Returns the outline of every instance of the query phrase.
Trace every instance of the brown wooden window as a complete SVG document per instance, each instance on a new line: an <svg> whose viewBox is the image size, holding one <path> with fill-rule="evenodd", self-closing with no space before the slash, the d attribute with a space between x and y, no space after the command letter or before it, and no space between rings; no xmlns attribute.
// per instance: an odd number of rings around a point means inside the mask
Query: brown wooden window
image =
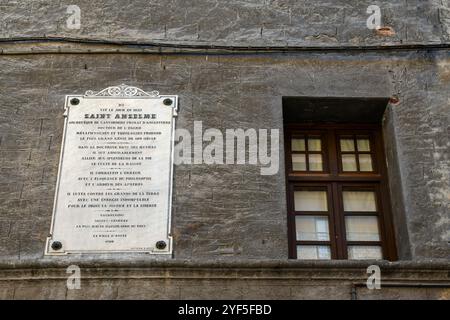
<svg viewBox="0 0 450 320"><path fill-rule="evenodd" d="M291 147L292 170L298 172L323 172L327 169L325 161L325 146L322 135L319 132L315 133L303 133L299 132L292 136L290 141Z"/></svg>
<svg viewBox="0 0 450 320"><path fill-rule="evenodd" d="M396 260L396 251L392 229L382 137L380 127L376 125L306 125L288 125L285 130L288 210L289 256L294 259L365 259L379 259Z"/></svg>
<svg viewBox="0 0 450 320"><path fill-rule="evenodd" d="M376 165L375 161L376 155L374 151L375 148L373 138L370 134L361 134L353 135L343 134L338 136L339 162L339 166L340 172L376 172Z"/></svg>

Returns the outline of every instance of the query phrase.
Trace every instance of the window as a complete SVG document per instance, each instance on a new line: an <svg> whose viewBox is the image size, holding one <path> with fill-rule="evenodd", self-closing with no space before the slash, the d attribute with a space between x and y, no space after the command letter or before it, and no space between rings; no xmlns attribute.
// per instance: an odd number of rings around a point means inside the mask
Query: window
<svg viewBox="0 0 450 320"><path fill-rule="evenodd" d="M293 170L303 172L323 172L325 168L324 163L323 143L322 136L318 135L310 134L297 134L292 137L291 142L291 150L292 164Z"/></svg>
<svg viewBox="0 0 450 320"><path fill-rule="evenodd" d="M338 135L339 145L339 156L340 172L374 172L374 153L373 138L366 135Z"/></svg>
<svg viewBox="0 0 450 320"><path fill-rule="evenodd" d="M379 125L295 125L291 124L286 127L285 137L288 202L289 258L310 260L346 259L365 260L379 259L396 260L396 254L391 221L386 172L381 131Z"/></svg>

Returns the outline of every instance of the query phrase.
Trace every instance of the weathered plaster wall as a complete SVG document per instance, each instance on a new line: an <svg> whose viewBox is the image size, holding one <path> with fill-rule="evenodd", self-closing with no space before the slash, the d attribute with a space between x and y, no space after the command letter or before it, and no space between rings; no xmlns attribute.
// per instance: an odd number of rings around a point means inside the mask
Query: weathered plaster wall
<svg viewBox="0 0 450 320"><path fill-rule="evenodd" d="M450 0L402 0L376 1L322 0L310 1L284 0L110 1L63 0L14 1L0 0L0 299L149 298L238 298L283 299L326 298L350 299L352 290L361 299L388 298L449 299L448 261L450 254L450 188L449 184L450 52L437 46L448 46L450 39ZM203 121L204 128L254 128L283 129L282 96L387 97L398 95L399 103L388 106L383 125L399 259L415 261L394 263L376 262L382 265L383 290L372 291L358 285L366 281L366 267L374 262L334 261L319 262L287 261L287 235L283 143L281 134L280 169L275 176L261 176L259 166L183 165L175 167L173 208L174 260L160 261L145 255L122 255L43 258L44 244L49 231L63 126L63 105L65 95L100 89L121 83L180 96L180 113L176 127L192 131L194 121ZM154 54L159 50L182 50L148 45L150 43L183 45L311 47L315 50L293 53L246 53L212 54L210 50L187 54ZM29 39L51 37L147 42L147 45L115 45L36 41L15 43L5 42L13 38ZM366 27L368 5L380 5L383 25L393 28L394 35L384 36ZM69 291L66 286L66 268L70 263L82 267L82 291ZM81 29L67 29L67 6L77 4L81 10ZM325 47L379 46L375 51L353 50L320 51ZM392 46L436 46L403 51L386 48ZM436 264L431 259L444 259Z"/></svg>
<svg viewBox="0 0 450 320"><path fill-rule="evenodd" d="M136 261L125 264L114 262L98 265L82 261L72 262L81 266L81 290L69 290L66 285L67 281L66 265L58 263L32 264L22 263L18 264L0 263L0 299L166 299L204 299L208 300L221 299L292 299L296 300L311 299L330 299L339 300L362 299L450 299L450 283L448 279L448 263L380 263L382 279L380 290L370 290L366 288L368 262L344 261L320 262L290 261L263 261L258 260L250 262L204 262L170 261L161 263Z"/></svg>
<svg viewBox="0 0 450 320"><path fill-rule="evenodd" d="M396 216L407 225L397 225L397 229L406 229L410 239L400 241L402 246L409 243L413 258L449 258L448 235L449 226L448 205L448 94L449 52L434 51L427 54L418 52L367 53L312 53L233 56L218 55L174 56L142 55L43 55L3 56L0 60L1 76L0 143L1 255L15 259L40 258L49 229L61 142L63 101L66 94L81 93L89 89L98 90L113 84L125 83L167 94L179 94L181 110L177 126L193 132L193 121L203 121L203 128L268 128L283 129L282 96L389 96L397 93L401 102L391 107L388 116L395 129L395 136L389 135L386 140L396 142L395 155L398 159L399 172L392 166L391 170L401 181L393 191L393 207L404 207L406 211L396 210ZM273 176L260 176L260 167L249 165L179 165L175 171L173 226L176 258L262 258L287 259L285 184L283 162L283 146L280 146L280 172Z"/></svg>
<svg viewBox="0 0 450 320"><path fill-rule="evenodd" d="M42 36L59 36L97 38L117 40L141 40L186 43L200 43L234 45L341 45L401 43L440 43L449 41L450 31L450 4L448 0L383 0L379 1L367 0L318 0L314 1L282 0L227 0L223 1L211 0L169 0L165 1L151 0L123 1L89 0L59 0L17 1L1 0L0 5L0 37ZM382 12L382 24L394 28L396 35L388 39L375 36L373 31L366 28L366 21L369 16L366 12L368 5L379 5ZM78 30L69 30L66 25L68 6L74 4L80 6L82 17L82 28Z"/></svg>

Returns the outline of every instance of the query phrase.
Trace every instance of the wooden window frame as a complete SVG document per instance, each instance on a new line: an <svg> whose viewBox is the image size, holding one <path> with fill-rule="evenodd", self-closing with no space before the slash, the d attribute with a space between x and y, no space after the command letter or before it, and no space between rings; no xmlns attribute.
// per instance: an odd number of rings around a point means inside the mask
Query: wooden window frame
<svg viewBox="0 0 450 320"><path fill-rule="evenodd" d="M305 154L305 159L306 171L294 171L301 173L325 173L329 171L328 164L327 145L327 141L324 137L324 131L302 131L300 130L295 132L295 136L292 137L294 140L295 138L300 139L304 139L305 143L305 151L292 151L291 139L288 141L290 153L289 157L292 160L292 155L297 154ZM309 154L320 154L322 157L322 171L310 171ZM310 151L309 148L308 138L316 138L319 137L321 141L321 151ZM292 161L289 162L289 171L293 171Z"/></svg>
<svg viewBox="0 0 450 320"><path fill-rule="evenodd" d="M321 245L330 246L332 260L337 254L337 249L336 242L332 240L336 238L335 229L331 227L335 218L333 200L331 194L331 185L324 183L302 183L301 185L295 184L290 184L289 194L293 195L295 191L302 190L319 190L321 191L326 190L327 194L327 204L328 210L327 212L315 211L295 211L295 207L292 208L291 212L288 216L288 226L294 227L290 234L291 249L290 256L294 254L296 259L298 245ZM296 216L324 216L328 217L329 233L329 240L327 241L314 240L314 241L297 240L295 227L296 223ZM294 205L294 201L290 202Z"/></svg>
<svg viewBox="0 0 450 320"><path fill-rule="evenodd" d="M355 131L343 130L337 130L336 135L337 153L339 173L344 174L357 174L358 176L362 173L379 173L378 166L378 159L377 155L379 152L376 147L375 138L372 131L363 130L355 134ZM356 162L357 167L357 171L344 171L342 167L342 155L346 154L354 154ZM371 155L372 165L372 171L360 171L360 166L359 155L361 154L367 154ZM355 149L354 151L341 151L340 138L344 137L351 137L354 143ZM357 140L360 138L367 138L370 143L370 151L358 151Z"/></svg>
<svg viewBox="0 0 450 320"><path fill-rule="evenodd" d="M314 245L330 245L331 259L348 259L348 245L379 245L382 249L383 259L392 261L397 260L397 253L392 221L388 183L382 134L380 125L364 124L306 124L287 124L284 131L285 145L285 161L287 190L289 259L297 259L297 245L307 244ZM318 188L327 189L328 202L329 229L330 241L298 241L296 235L295 216L302 214L294 210L294 191L306 188ZM292 171L291 137L303 135L317 136L319 132L322 140L323 172L313 171ZM369 172L342 172L341 155L339 136L361 136L368 137L370 141L373 171ZM361 215L377 216L379 225L380 241L373 242L369 241L346 241L345 217L350 215ZM342 193L344 189L359 190L374 190L376 197L377 212L349 213L343 211L343 198ZM323 213L308 212L304 215L323 215ZM357 148L355 140L355 153L357 158Z"/></svg>

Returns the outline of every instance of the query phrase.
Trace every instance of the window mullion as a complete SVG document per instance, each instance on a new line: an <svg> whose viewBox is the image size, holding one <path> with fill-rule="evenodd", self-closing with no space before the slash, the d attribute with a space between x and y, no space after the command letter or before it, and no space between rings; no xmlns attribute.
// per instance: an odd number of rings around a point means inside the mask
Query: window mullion
<svg viewBox="0 0 450 320"><path fill-rule="evenodd" d="M344 259L343 236L343 230L342 230L340 209L338 184L335 182L331 183L331 187L330 192L331 190L332 207L330 213L330 218L332 221L333 228L334 230L333 234L334 238L335 255L335 259Z"/></svg>

